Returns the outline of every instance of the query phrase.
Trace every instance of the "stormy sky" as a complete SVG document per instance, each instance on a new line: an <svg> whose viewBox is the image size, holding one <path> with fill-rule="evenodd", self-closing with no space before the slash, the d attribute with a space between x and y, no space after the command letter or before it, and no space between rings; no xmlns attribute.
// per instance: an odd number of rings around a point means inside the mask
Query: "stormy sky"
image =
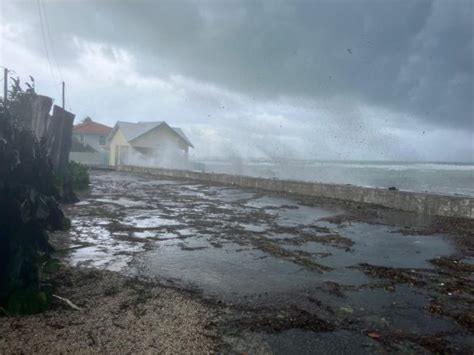
<svg viewBox="0 0 474 355"><path fill-rule="evenodd" d="M38 92L52 96L60 103L59 84L64 79L67 89L67 108L76 113L78 121L87 115L100 122L112 125L117 121L164 121L183 128L195 145L194 156L324 159L474 161L473 24L473 0L414 0L256 1L123 1L119 0L97 1L1 0L0 65L14 70L14 74L24 78L31 74L36 78Z"/></svg>

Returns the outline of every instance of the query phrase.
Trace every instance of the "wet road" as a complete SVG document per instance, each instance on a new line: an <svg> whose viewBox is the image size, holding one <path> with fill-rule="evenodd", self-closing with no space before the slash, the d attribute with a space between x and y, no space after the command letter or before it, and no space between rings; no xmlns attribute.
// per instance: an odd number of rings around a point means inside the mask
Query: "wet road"
<svg viewBox="0 0 474 355"><path fill-rule="evenodd" d="M232 350L310 353L316 348L329 352L358 352L394 350L405 351L467 350L473 343L472 335L456 315L469 311L472 300L472 272L453 273L442 269L433 261L459 255L459 249L450 237L439 234L411 235L402 230L403 225L367 222L338 218L348 213L343 207L333 204L316 204L286 196L269 195L256 191L208 185L196 182L161 180L144 176L111 172L93 172L90 196L66 211L72 219L71 248L67 258L72 265L103 268L187 289L197 289L205 297L253 314L256 321L248 325L238 312L231 317L235 322L233 329L229 329L229 318L222 326L225 341ZM258 319L263 317L269 324L278 325L279 310L284 310L284 317L306 314L313 317L305 323L286 322L285 326L259 327ZM453 281L454 276L461 293L453 304L451 291L443 287ZM442 306L444 311L433 311L433 305ZM459 262L471 265L471 258ZM325 326L315 326L320 320Z"/></svg>

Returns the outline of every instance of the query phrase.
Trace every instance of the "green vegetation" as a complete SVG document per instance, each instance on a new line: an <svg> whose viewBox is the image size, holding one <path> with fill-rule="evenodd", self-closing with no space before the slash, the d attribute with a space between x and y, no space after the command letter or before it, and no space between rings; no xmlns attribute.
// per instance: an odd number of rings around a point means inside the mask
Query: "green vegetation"
<svg viewBox="0 0 474 355"><path fill-rule="evenodd" d="M52 248L48 242L48 231L62 229L68 225L58 203L59 195L52 169L43 147L31 131L23 129L16 123L23 117L12 117L3 102L0 106L0 314L35 313L45 310L50 303L52 288L47 276L58 268L58 261L51 258ZM9 105L19 105L31 95L35 95L33 91L22 92L18 82L16 82L9 98Z"/></svg>
<svg viewBox="0 0 474 355"><path fill-rule="evenodd" d="M69 164L69 171L72 181L72 186L75 191L87 189L89 186L90 181L89 180L89 174L87 166L78 162L70 161Z"/></svg>
<svg viewBox="0 0 474 355"><path fill-rule="evenodd" d="M78 162L73 161L69 161L68 170L64 176L55 175L55 184L58 189L60 197L64 195L65 178L69 178L73 191L80 191L88 189L90 183L89 176L89 168L85 165Z"/></svg>

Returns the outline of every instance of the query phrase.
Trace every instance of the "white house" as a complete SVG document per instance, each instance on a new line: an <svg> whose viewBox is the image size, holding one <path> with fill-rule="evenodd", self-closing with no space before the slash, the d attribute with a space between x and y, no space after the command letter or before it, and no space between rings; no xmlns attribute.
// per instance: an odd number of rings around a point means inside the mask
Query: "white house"
<svg viewBox="0 0 474 355"><path fill-rule="evenodd" d="M109 165L114 166L122 164L158 166L179 168L188 166L188 153L189 147L193 147L191 142L180 128L169 126L165 121L153 122L139 122L137 123L118 121L114 127L108 138L109 146Z"/></svg>
<svg viewBox="0 0 474 355"><path fill-rule="evenodd" d="M113 128L93 121L89 116L80 123L73 127L72 145L69 159L75 161L89 165L108 165L108 152L107 137Z"/></svg>
<svg viewBox="0 0 474 355"><path fill-rule="evenodd" d="M98 152L101 152L108 149L107 144L107 137L110 133L113 128L93 121L90 117L86 117L80 124L74 125L73 130L73 137L77 139L81 143L84 145L88 145Z"/></svg>

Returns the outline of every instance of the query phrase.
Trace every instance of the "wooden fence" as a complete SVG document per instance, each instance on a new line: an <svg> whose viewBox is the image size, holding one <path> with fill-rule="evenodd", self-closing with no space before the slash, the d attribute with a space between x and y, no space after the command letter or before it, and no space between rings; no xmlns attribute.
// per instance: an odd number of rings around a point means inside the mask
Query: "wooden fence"
<svg viewBox="0 0 474 355"><path fill-rule="evenodd" d="M55 172L62 176L67 171L67 167L71 147L73 122L75 115L67 111L56 105L54 105L51 116L50 112L53 105L53 99L49 97L41 95L29 95L17 103L12 103L9 109L12 115L16 120L24 129L31 130L44 147Z"/></svg>

